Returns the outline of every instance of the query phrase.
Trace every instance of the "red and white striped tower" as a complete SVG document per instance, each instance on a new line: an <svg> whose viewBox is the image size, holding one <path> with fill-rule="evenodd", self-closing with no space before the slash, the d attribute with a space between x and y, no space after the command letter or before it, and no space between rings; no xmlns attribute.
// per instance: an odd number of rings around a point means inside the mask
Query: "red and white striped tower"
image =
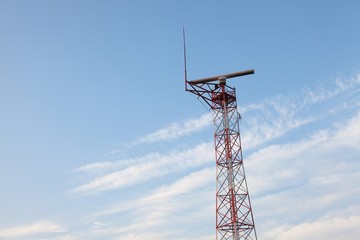
<svg viewBox="0 0 360 240"><path fill-rule="evenodd" d="M185 69L185 82L186 90L196 95L204 101L211 109L213 113L213 120L215 127L214 141L215 143L216 168L216 240L257 240L253 216L244 169L240 136L239 125L240 114L238 114L235 88L231 87L226 84L227 79L246 75L253 74L255 70L250 70L201 79L191 81L187 81Z"/></svg>

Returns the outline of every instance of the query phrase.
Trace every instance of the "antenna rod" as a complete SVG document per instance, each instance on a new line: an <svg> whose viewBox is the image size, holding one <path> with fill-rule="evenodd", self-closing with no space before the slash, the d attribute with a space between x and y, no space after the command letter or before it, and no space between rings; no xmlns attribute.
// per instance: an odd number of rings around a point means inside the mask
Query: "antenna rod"
<svg viewBox="0 0 360 240"><path fill-rule="evenodd" d="M186 55L186 48L185 33L185 29L183 25L183 46L184 62L184 74L185 86L186 91L187 89L187 70Z"/></svg>
<svg viewBox="0 0 360 240"><path fill-rule="evenodd" d="M253 74L255 73L254 69L249 69L251 70L248 70L237 72L217 76L205 78L189 81L190 84L199 84L206 83L219 80L221 78L225 78L227 79L242 76Z"/></svg>

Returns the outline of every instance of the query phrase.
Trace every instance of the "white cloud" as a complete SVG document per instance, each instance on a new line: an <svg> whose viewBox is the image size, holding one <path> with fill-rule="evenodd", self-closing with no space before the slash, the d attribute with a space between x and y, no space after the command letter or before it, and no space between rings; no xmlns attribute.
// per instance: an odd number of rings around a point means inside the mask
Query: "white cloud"
<svg viewBox="0 0 360 240"><path fill-rule="evenodd" d="M322 86L319 86L315 89L307 88L304 90L304 94L305 104L312 104L325 101L340 95L347 92L350 92L350 94L354 91L358 91L357 87L360 83L360 74L358 74L350 78L340 77L336 78L334 82L335 86L331 88Z"/></svg>
<svg viewBox="0 0 360 240"><path fill-rule="evenodd" d="M320 240L324 239L329 240L342 240L357 239L360 235L360 216L351 216L347 217L326 219L321 219L316 221L310 222L306 222L295 225L291 225L281 226L271 230L264 234L264 240L271 240L275 239L280 240L285 240L289 239L296 240L301 240L305 239L310 240Z"/></svg>
<svg viewBox="0 0 360 240"><path fill-rule="evenodd" d="M40 240L77 240L81 239L74 235L65 234L67 235L55 237L49 238L43 238Z"/></svg>
<svg viewBox="0 0 360 240"><path fill-rule="evenodd" d="M11 238L15 238L19 237L24 238L31 235L41 234L48 233L58 233L66 231L63 227L59 225L49 221L40 221L31 224L20 226L4 229L0 229L0 239L2 238L6 239Z"/></svg>
<svg viewBox="0 0 360 240"><path fill-rule="evenodd" d="M153 178L166 175L170 173L189 168L200 166L212 160L213 158L213 148L211 144L200 144L193 148L180 152L174 152L165 155L157 154L150 154L144 157L147 161L141 160L135 160L133 165L128 166L120 170L111 172L91 180L85 184L81 185L74 189L75 192L96 192L129 186L138 183L144 182ZM103 168L102 163L92 164L90 169L87 164L85 168L94 170L98 167ZM115 163L109 164L105 163L106 167L113 167L117 168L119 164ZM80 167L81 170L84 167Z"/></svg>
<svg viewBox="0 0 360 240"><path fill-rule="evenodd" d="M285 134L289 131L322 119L331 114L335 114L343 110L346 110L360 106L359 92L360 74L350 79L342 79L338 78L334 81L333 86L319 86L314 89L307 88L300 93L288 95L281 95L270 98L258 103L254 103L240 108L244 117L241 126L243 134L242 140L244 149L250 149L261 145ZM309 111L312 109L320 109L320 111Z"/></svg>
<svg viewBox="0 0 360 240"><path fill-rule="evenodd" d="M168 239L171 237L166 233L157 233L151 232L151 233L139 231L134 232L136 233L125 234L127 235L117 238L117 240L135 240L152 239Z"/></svg>
<svg viewBox="0 0 360 240"><path fill-rule="evenodd" d="M160 141L176 139L180 137L190 135L190 134L201 130L211 125L212 118L210 113L204 113L201 117L188 120L182 123L173 123L166 127L144 136L135 141L135 144L147 143L151 143Z"/></svg>
<svg viewBox="0 0 360 240"><path fill-rule="evenodd" d="M153 211L155 205L161 208L168 204L174 205L178 200L176 200L179 196L191 193L198 189L208 185L211 182L215 182L214 176L215 176L215 168L206 168L201 170L193 172L187 175L173 183L172 184L160 186L159 188L143 197L134 201L127 202L123 202L118 206L100 212L94 215L99 216L117 214L123 211L126 211L130 209L135 209L139 210L145 206L144 211Z"/></svg>
<svg viewBox="0 0 360 240"><path fill-rule="evenodd" d="M202 222L208 222L203 219L211 219L211 212L208 210L214 208L212 198L213 192L208 189L209 184L214 182L215 168L206 168L201 170L192 172L185 176L170 184L165 184L153 191L147 193L140 198L125 202L119 202L117 205L104 210L93 215L92 218L101 218L108 219L111 215L115 218L126 215L126 219L120 222L121 227L104 227L97 232L103 235L123 236L119 239L137 239L142 238L148 239L148 237L157 236L161 239L182 239L181 236L194 236L186 230L192 227L192 225L201 225ZM182 225L182 230L176 227ZM204 218L204 208L206 213Z"/></svg>
<svg viewBox="0 0 360 240"><path fill-rule="evenodd" d="M360 215L359 197L360 193L360 164L358 160L360 156L360 130L358 126L360 121L360 111L346 121L338 122L332 127L315 132L310 138L295 142L269 146L254 153L247 159L245 163L250 191L253 201L253 208L255 212L255 220L261 233L282 225L294 226L326 216L331 220L339 217L353 215ZM275 237L271 234L268 239L284 239ZM323 239L321 238L304 238L308 239Z"/></svg>
<svg viewBox="0 0 360 240"><path fill-rule="evenodd" d="M250 182L253 186L253 194L261 194L264 192L287 186L297 185L306 180L309 175L317 173L326 173L326 171L334 171L335 166L339 171L346 162L346 159L351 158L352 160L359 154L357 149L360 149L360 129L359 125L360 119L360 111L352 118L345 122L335 124L336 127L320 130L314 133L310 138L295 142L275 145L271 145L265 148L259 150L252 154L245 160L246 167L250 173L249 176ZM340 159L336 157L339 151L347 151L347 156ZM271 175L269 179L263 177Z"/></svg>

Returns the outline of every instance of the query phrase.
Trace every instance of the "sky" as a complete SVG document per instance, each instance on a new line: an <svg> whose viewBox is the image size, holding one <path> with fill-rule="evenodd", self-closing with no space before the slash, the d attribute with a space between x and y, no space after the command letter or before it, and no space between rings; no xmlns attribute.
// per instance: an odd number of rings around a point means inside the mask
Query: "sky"
<svg viewBox="0 0 360 240"><path fill-rule="evenodd" d="M184 90L184 73L182 28L186 29L187 71L189 80L255 68L255 75L228 80L228 84L236 88L239 111L242 117L240 125L244 163L258 238L262 240L321 240L339 240L358 239L360 235L360 35L360 1L284 1L234 1L146 0L92 1L0 0L0 240L84 240L193 239L206 240L215 239L215 162L211 113L197 98Z"/></svg>

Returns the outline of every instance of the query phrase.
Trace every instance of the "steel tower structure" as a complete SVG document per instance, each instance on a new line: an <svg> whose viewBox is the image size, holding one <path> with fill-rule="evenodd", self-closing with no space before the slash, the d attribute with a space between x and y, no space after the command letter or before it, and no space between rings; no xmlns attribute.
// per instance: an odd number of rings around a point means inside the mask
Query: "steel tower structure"
<svg viewBox="0 0 360 240"><path fill-rule="evenodd" d="M241 143L239 125L240 114L238 114L235 88L231 87L226 84L227 79L246 75L253 74L255 70L250 70L190 81L187 80L186 63L185 38L184 41L185 79L185 90L201 98L211 109L213 113L213 120L215 127L214 141L215 145L216 169L216 240L257 240L257 236L254 223L254 219L244 169Z"/></svg>

